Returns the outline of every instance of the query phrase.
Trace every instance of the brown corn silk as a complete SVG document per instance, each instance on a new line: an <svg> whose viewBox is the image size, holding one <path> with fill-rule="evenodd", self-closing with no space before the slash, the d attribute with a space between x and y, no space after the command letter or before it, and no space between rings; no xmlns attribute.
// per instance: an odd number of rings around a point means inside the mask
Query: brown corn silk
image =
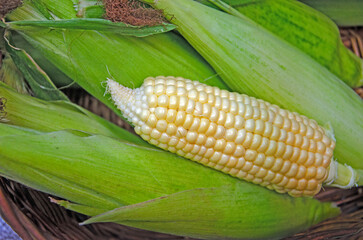
<svg viewBox="0 0 363 240"><path fill-rule="evenodd" d="M15 9L22 4L22 0L0 0L0 18L5 16L6 14Z"/></svg>
<svg viewBox="0 0 363 240"><path fill-rule="evenodd" d="M106 12L106 18L114 22L121 22L132 25L137 26L153 26L162 24L166 21L163 16L161 10L156 10L152 8L146 8L139 2L131 0L132 1L126 0L103 0Z"/></svg>

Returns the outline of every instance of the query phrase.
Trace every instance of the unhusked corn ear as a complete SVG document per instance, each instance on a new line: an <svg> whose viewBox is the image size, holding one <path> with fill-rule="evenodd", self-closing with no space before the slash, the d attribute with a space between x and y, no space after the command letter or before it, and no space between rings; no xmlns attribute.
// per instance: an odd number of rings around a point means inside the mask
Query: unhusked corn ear
<svg viewBox="0 0 363 240"><path fill-rule="evenodd" d="M282 109L263 100L205 85L197 81L193 81L179 77L160 77L154 78L150 77L146 79L141 87L133 90L125 87L112 80L108 79L107 86L114 102L124 115L135 127L135 131L144 139L154 145L184 157L253 183L261 185L281 193L287 193L293 196L314 195L318 193L329 172L328 170L333 154L335 143L315 121L301 115Z"/></svg>

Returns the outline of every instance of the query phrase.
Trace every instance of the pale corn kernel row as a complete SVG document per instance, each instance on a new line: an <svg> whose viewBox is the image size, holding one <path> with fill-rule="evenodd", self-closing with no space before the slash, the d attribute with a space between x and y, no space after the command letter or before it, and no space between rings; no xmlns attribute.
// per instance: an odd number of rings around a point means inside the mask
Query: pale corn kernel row
<svg viewBox="0 0 363 240"><path fill-rule="evenodd" d="M293 196L314 195L320 190L322 183L326 178L335 143L325 134L325 130L318 126L316 122L298 114L289 112L267 102L236 93L232 93L194 81L171 77L146 78L144 83L140 88L133 90L125 88L110 79L108 83L109 90L115 103L125 116L135 127L135 131L145 140L164 149L237 177L269 188L282 193L286 192Z"/></svg>

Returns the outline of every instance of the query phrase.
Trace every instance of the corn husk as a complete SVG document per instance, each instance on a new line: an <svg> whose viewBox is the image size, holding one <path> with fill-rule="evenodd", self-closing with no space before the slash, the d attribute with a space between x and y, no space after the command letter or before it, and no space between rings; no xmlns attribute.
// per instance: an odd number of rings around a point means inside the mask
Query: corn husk
<svg viewBox="0 0 363 240"><path fill-rule="evenodd" d="M0 123L0 136L16 135L29 134L29 135L34 134L39 134L42 132L33 129L21 127L19 126L11 125Z"/></svg>
<svg viewBox="0 0 363 240"><path fill-rule="evenodd" d="M288 199L279 199L258 194L253 196L252 191L244 186L231 186L215 187L198 189L194 189L173 194L150 201L123 207L92 218L84 223L103 222L107 222L111 221L135 227L139 227L150 230L156 230L162 232L195 237L205 239L220 239L224 238L233 239L278 239L282 236L291 234L289 228L294 225L293 229L299 225L306 225L314 224L313 222L307 223L303 213L305 204L312 206L310 202L306 202L306 199L301 199L292 206ZM281 214L281 210L277 209L273 212L270 204L288 207L284 209L303 217L296 221L291 222L289 214ZM320 207L318 211L325 212L329 211L330 205L325 205L326 209ZM223 216L228 216L228 221L224 220ZM191 204L186 207L185 204L186 201ZM278 234L275 229L280 229Z"/></svg>
<svg viewBox="0 0 363 240"><path fill-rule="evenodd" d="M234 91L257 97L317 120L321 126L330 123L333 127L337 144L335 150L335 156L340 162L348 164L357 169L363 169L363 162L361 161L363 141L363 103L359 96L332 73L304 53L262 28L253 22L218 11L193 1L185 0L176 1L160 0L158 1L149 1L153 6L164 10L165 16L174 16L169 20L178 26L178 30L201 55L207 60Z"/></svg>
<svg viewBox="0 0 363 240"><path fill-rule="evenodd" d="M5 98L6 102L4 109L6 113L5 118L1 118L0 122L4 122L4 123L42 131L54 131L64 129L75 129L87 132L101 134L112 137L126 139L131 142L143 145L147 144L138 137L125 130L120 128L100 117L80 107L67 101L55 101L49 102L17 93L12 89L5 85L0 83L0 97Z"/></svg>
<svg viewBox="0 0 363 240"><path fill-rule="evenodd" d="M363 64L361 59L345 48L340 39L339 31L333 22L327 17L315 10L307 6L296 1L284 0L263 1L256 2L253 0L224 0L227 4L234 7L240 12L260 25L305 52L340 78L353 88L363 84ZM47 27L52 27L56 26L52 22L26 21L21 21L12 25L8 25L15 29L25 29L35 25ZM98 9L99 14L92 16L102 18L104 13L102 6L98 4L85 7L77 13L77 16L87 17L88 9ZM84 24L84 28L89 29L102 30L102 28L98 28L93 25ZM204 4L213 5L207 0L197 0ZM74 22L81 21L88 21L88 19L74 19ZM171 29L163 27L161 30L167 31ZM102 21L102 19L96 19L92 21ZM103 26L104 29L109 30L107 26ZM213 2L223 2L214 0Z"/></svg>
<svg viewBox="0 0 363 240"><path fill-rule="evenodd" d="M50 61L83 88L103 102L112 109L117 110L104 94L105 90L101 83L109 77L116 79L129 87L139 87L147 76L170 75L182 76L203 81L208 84L220 87L224 89L228 88L205 61L179 36L171 32L142 38L131 37L108 32L104 32L77 30L58 30L50 31L43 27L32 27L32 30L19 31L23 37L36 48ZM31 2L25 2L23 6L12 12L8 18L14 21L20 20L24 21L47 20ZM58 1L43 1L51 9L58 7ZM75 15L77 10L73 9Z"/></svg>
<svg viewBox="0 0 363 240"><path fill-rule="evenodd" d="M155 34L166 32L175 29L175 26L171 24L165 24L160 26L142 27L131 26L121 22L116 23L108 20L103 19L83 18L77 18L73 19L66 19L41 21L18 21L10 22L5 26L13 30L22 31L30 31L34 29L50 29L48 28L57 29L84 30L93 30L101 32L109 32L119 34L126 36L144 37Z"/></svg>
<svg viewBox="0 0 363 240"><path fill-rule="evenodd" d="M343 1L339 0L298 0L320 11L328 16L336 22L340 26L363 26L363 2L359 0L347 0Z"/></svg>
<svg viewBox="0 0 363 240"><path fill-rule="evenodd" d="M327 16L334 21L337 25L342 27L351 26L363 26L363 2L359 0L347 0L343 1L339 0L299 0L299 2L303 3L320 12ZM269 18L268 14L264 15L265 11L260 8L265 8L264 5L268 8L267 6L271 4L273 5L275 4L284 3L291 6L291 4L296 4L296 6L303 6L295 1L291 1L271 0L267 1L245 0L222 0L222 1L235 8L243 12L243 14L250 15L244 9L252 9L250 10L259 9L263 11L258 13L258 15L263 18ZM197 1L210 6L214 5L210 2L216 2L216 0L197 0ZM279 10L283 10L285 6L279 6ZM256 16L249 15L251 17L258 21L259 19L255 18ZM305 21L304 17L301 17L301 22ZM311 19L311 21L318 20L316 19ZM290 14L299 14L298 12ZM273 16L277 13L272 13ZM304 28L307 26L301 26ZM313 28L311 31L315 31Z"/></svg>
<svg viewBox="0 0 363 240"><path fill-rule="evenodd" d="M309 226L329 217L336 216L340 210L329 203L321 203L311 198L292 198L237 179L187 160L170 153L147 147L142 147L100 135L93 135L77 131L62 131L47 133L28 133L23 130L12 129L8 135L0 134L0 174L29 186L69 200L73 208L92 216L117 208L113 211L91 220L87 222L110 221L140 228L187 236L191 236L209 239L226 238L235 238L264 239L279 238L305 229ZM0 129L12 126L0 124Z"/></svg>
<svg viewBox="0 0 363 240"><path fill-rule="evenodd" d="M203 0L204 5L211 2L230 14L247 18L252 20L271 32L307 54L337 76L351 87L357 87L363 85L363 61L355 55L343 45L340 36L339 31L335 23L322 13L295 0L274 0L266 1L244 0ZM343 2L346 7L352 7L349 3Z"/></svg>
<svg viewBox="0 0 363 240"><path fill-rule="evenodd" d="M29 93L29 89L28 89L24 80L23 74L18 70L14 62L8 54L6 54L4 59L2 61L0 71L0 81L3 82L8 85L15 89L16 89L16 91L23 94L27 94Z"/></svg>
<svg viewBox="0 0 363 240"><path fill-rule="evenodd" d="M12 32L11 37L12 35L13 45L17 45L17 48L21 49L31 56L31 57L36 63L47 75L51 80L59 89L62 88L62 89L70 87L75 88L79 88L79 86L71 79L44 57L40 51L32 47L31 46L20 34L16 34L15 32Z"/></svg>
<svg viewBox="0 0 363 240"><path fill-rule="evenodd" d="M3 82L8 85L12 87L17 91L20 93L25 94L29 94L29 89L26 85L26 83L23 75L20 70L16 67L16 65L13 60L10 56L10 54L6 52L5 47L7 43L6 42L4 38L0 38L0 53L1 57L0 64L0 82ZM2 37L5 33L5 29L4 29L0 27L0 34Z"/></svg>
<svg viewBox="0 0 363 240"><path fill-rule="evenodd" d="M18 70L21 71L32 92L32 94L41 99L48 100L68 100L65 94L59 91L47 75L38 65L32 58L30 55L23 50L12 46L11 42L11 38L8 33L3 37L7 40L6 49L9 54L14 62Z"/></svg>

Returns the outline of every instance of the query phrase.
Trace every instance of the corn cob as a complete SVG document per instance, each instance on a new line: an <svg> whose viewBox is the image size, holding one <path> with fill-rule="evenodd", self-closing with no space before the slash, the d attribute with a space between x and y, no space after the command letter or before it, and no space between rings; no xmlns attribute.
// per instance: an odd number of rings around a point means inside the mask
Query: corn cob
<svg viewBox="0 0 363 240"><path fill-rule="evenodd" d="M134 89L127 88L110 79L107 82L107 87L116 105L123 113L127 120L135 126L135 131L145 140L161 148L231 175L266 187L281 193L287 193L293 196L312 196L319 192L323 182L327 179L335 145L335 141L329 137L325 129L318 125L315 121L299 114L282 109L263 100L205 85L197 81L193 81L179 77L148 77L140 88Z"/></svg>
<svg viewBox="0 0 363 240"><path fill-rule="evenodd" d="M232 90L265 100L290 110L295 111L315 120L322 125L330 122L334 129L334 133L337 140L334 155L340 161L350 165L356 169L363 169L362 153L363 139L363 103L359 96L339 79L301 51L250 21L221 12L191 0L180 0L176 1L168 0L147 0L154 8L161 9L169 21L177 26L178 31L211 65L223 80Z"/></svg>

